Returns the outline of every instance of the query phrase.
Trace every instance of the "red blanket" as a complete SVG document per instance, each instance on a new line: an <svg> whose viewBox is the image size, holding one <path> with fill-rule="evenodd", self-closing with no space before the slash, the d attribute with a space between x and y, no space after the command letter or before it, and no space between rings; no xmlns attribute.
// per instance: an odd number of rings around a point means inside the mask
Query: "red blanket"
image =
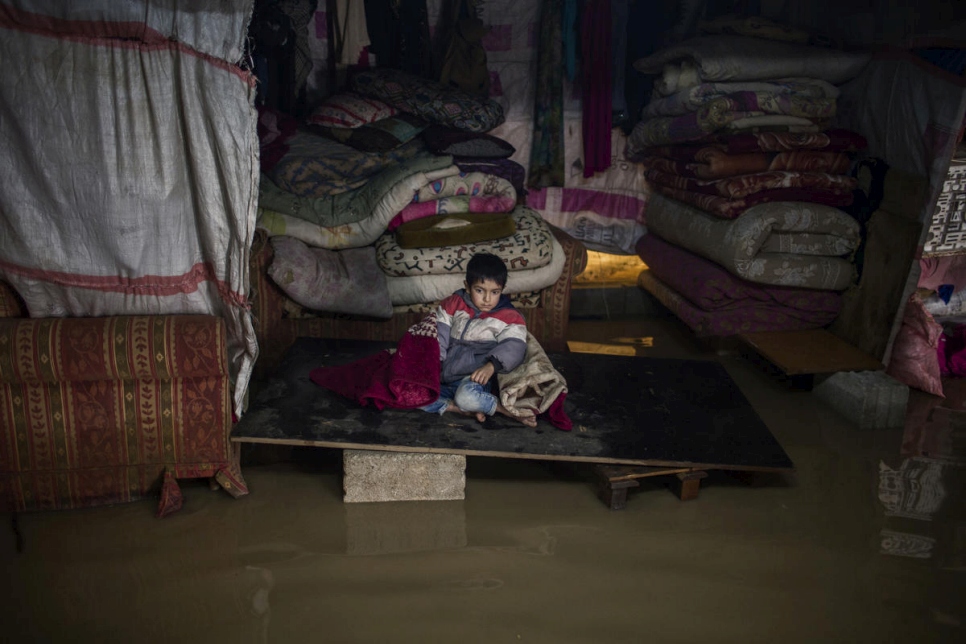
<svg viewBox="0 0 966 644"><path fill-rule="evenodd" d="M386 408L415 409L435 401L440 395L440 351L437 336L435 315L430 314L417 324L411 327L400 341L395 351L386 350L345 365L315 368L310 373L310 379L318 385L358 402L364 406L371 404L378 409Z"/></svg>

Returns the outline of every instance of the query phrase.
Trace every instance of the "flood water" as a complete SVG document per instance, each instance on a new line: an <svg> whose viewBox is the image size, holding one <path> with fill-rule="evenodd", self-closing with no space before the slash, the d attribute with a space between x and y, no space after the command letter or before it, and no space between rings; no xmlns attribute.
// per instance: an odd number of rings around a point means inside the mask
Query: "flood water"
<svg viewBox="0 0 966 644"><path fill-rule="evenodd" d="M340 451L317 448L248 447L243 471L252 494L237 500L200 482L182 482L185 508L167 519L154 519L154 500L106 508L17 515L0 515L0 617L6 642L556 642L966 642L966 387L938 406L935 398L914 394L906 428L861 431L810 393L793 390L741 356L711 353L665 319L574 324L571 333L579 348L650 356L720 359L797 466L795 474L763 476L750 482L718 472L703 481L698 499L681 502L656 478L630 492L625 510L611 511L597 497L589 466L468 456L465 501L347 504L342 501Z"/></svg>

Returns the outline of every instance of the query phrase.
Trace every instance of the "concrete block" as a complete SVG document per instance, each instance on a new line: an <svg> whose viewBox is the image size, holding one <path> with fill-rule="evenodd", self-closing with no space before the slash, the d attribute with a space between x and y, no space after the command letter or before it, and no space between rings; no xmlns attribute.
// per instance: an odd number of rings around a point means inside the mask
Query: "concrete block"
<svg viewBox="0 0 966 644"><path fill-rule="evenodd" d="M455 549L467 546L467 538L464 503L450 502L396 503L351 503L345 505L347 555L368 555Z"/></svg>
<svg viewBox="0 0 966 644"><path fill-rule="evenodd" d="M905 423L905 416L909 395L909 388L881 371L862 371L858 372L838 372L814 387L813 393L857 425L862 429L902 427Z"/></svg>
<svg viewBox="0 0 966 644"><path fill-rule="evenodd" d="M344 479L344 501L348 503L359 502L410 501L419 500L459 500L465 498L465 456L461 455L346 449L343 453Z"/></svg>

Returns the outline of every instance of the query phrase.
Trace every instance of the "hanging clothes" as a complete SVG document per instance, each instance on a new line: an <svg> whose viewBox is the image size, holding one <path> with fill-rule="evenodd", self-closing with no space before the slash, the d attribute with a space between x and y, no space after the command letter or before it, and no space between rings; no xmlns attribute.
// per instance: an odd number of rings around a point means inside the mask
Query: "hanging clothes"
<svg viewBox="0 0 966 644"><path fill-rule="evenodd" d="M443 83L458 88L471 95L483 98L489 98L490 82L486 51L481 42L489 29L477 15L476 5L479 0L459 0L459 18L450 36L450 41L443 58L441 70L438 80Z"/></svg>
<svg viewBox="0 0 966 644"><path fill-rule="evenodd" d="M563 96L562 11L563 0L542 0L541 6L538 37L537 68L535 88L534 127L528 175L528 186L536 189L554 186L564 187Z"/></svg>
<svg viewBox="0 0 966 644"><path fill-rule="evenodd" d="M611 167L612 95L612 71L613 67L612 44L611 0L586 0L581 21L581 47L582 125L584 160L583 177L588 178Z"/></svg>
<svg viewBox="0 0 966 644"><path fill-rule="evenodd" d="M357 63L364 48L371 44L367 29L366 20L365 3L351 0L335 0L335 11L333 33L335 41L335 51L338 62L343 65L353 65Z"/></svg>
<svg viewBox="0 0 966 644"><path fill-rule="evenodd" d="M365 0L366 25L371 43L368 50L376 57L376 66L399 69L424 78L433 78L432 51L429 29L429 23L426 0Z"/></svg>

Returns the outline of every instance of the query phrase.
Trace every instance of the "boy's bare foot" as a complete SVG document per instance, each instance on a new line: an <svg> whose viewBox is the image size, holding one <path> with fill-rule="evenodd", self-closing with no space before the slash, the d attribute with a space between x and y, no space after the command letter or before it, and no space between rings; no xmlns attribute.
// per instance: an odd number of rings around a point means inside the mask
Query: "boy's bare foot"
<svg viewBox="0 0 966 644"><path fill-rule="evenodd" d="M452 412L467 416L473 416L481 423L485 422L487 416L482 412L472 412L466 411L460 408L454 403L450 402L447 407L445 411L448 412Z"/></svg>
<svg viewBox="0 0 966 644"><path fill-rule="evenodd" d="M509 412L502 404L497 404L497 411L506 416L517 421L528 427L536 427L537 423L537 419L535 415L527 416L517 416Z"/></svg>

